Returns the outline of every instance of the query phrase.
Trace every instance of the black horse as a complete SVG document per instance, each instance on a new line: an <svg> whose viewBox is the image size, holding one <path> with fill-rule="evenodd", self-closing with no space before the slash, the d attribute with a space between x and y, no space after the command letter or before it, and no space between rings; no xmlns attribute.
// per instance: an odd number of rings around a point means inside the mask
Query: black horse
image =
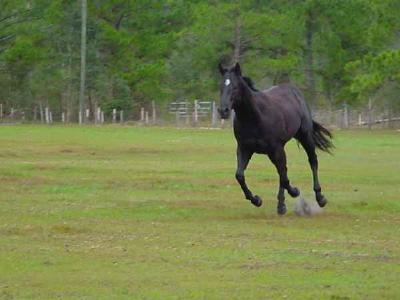
<svg viewBox="0 0 400 300"><path fill-rule="evenodd" d="M223 77L220 93L221 106L219 110L221 118L225 119L229 118L232 108L235 112L234 121L234 134L237 141L237 165L236 178L242 189L246 198L254 205L258 207L262 205L261 197L252 194L246 184L244 172L251 158L254 153L266 154L276 167L280 178L277 210L279 214L285 214L286 210L284 190L285 188L292 197L297 197L300 193L296 187L291 186L287 175L286 156L284 149L285 144L293 137L301 144L307 153L313 176L313 187L317 201L320 207L324 207L327 201L321 192L317 171L318 163L316 152L316 147L328 153L333 146L331 142L332 135L327 129L313 120L309 109L300 91L291 84L282 84L261 92L255 89L252 82L249 78L242 76L239 63L227 70L219 63L219 68Z"/></svg>

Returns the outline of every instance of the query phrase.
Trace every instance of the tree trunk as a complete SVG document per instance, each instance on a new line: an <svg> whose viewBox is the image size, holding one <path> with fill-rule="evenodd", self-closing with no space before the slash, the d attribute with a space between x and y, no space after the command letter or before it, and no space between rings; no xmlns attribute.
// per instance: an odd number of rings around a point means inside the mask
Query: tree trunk
<svg viewBox="0 0 400 300"><path fill-rule="evenodd" d="M240 61L241 53L241 24L240 19L241 18L237 17L235 28L235 33L234 48L233 59L233 63L239 62Z"/></svg>
<svg viewBox="0 0 400 300"><path fill-rule="evenodd" d="M315 76L314 71L314 63L313 42L313 38L315 27L315 17L312 11L307 11L307 17L305 26L306 28L306 35L305 56L305 60L306 64L305 69L307 84L307 97L312 109L315 105L316 99Z"/></svg>
<svg viewBox="0 0 400 300"><path fill-rule="evenodd" d="M81 72L80 79L81 77L80 84L79 106L82 118L82 122L84 122L85 110L85 91L86 69L86 33L87 11L87 0L81 0L82 2L82 16L81 37Z"/></svg>
<svg viewBox="0 0 400 300"><path fill-rule="evenodd" d="M108 88L108 100L111 101L114 99L114 79L112 75L109 77Z"/></svg>
<svg viewBox="0 0 400 300"><path fill-rule="evenodd" d="M65 107L66 115L65 121L68 123L70 122L72 113L72 104L73 100L72 93L72 51L70 42L67 43L68 57L68 75L67 86L66 99L66 103Z"/></svg>

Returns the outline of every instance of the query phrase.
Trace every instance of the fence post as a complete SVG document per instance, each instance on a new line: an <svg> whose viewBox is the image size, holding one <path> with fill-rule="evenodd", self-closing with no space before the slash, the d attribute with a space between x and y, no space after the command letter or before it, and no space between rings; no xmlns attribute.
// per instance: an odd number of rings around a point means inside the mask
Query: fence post
<svg viewBox="0 0 400 300"><path fill-rule="evenodd" d="M115 123L116 121L116 114L117 112L115 108L114 108L112 112L112 123Z"/></svg>
<svg viewBox="0 0 400 300"><path fill-rule="evenodd" d="M180 111L176 110L175 115L176 126L178 127L179 125L179 112Z"/></svg>
<svg viewBox="0 0 400 300"><path fill-rule="evenodd" d="M61 119L62 123L65 123L65 112L62 112L61 115Z"/></svg>
<svg viewBox="0 0 400 300"><path fill-rule="evenodd" d="M41 102L39 102L39 106L40 116L41 123L45 123L44 122L43 107Z"/></svg>
<svg viewBox="0 0 400 300"><path fill-rule="evenodd" d="M144 107L141 107L140 121L143 122L144 122L145 118L145 114Z"/></svg>
<svg viewBox="0 0 400 300"><path fill-rule="evenodd" d="M89 121L90 113L90 109L87 108L86 111L86 117L85 120L87 124Z"/></svg>
<svg viewBox="0 0 400 300"><path fill-rule="evenodd" d="M53 112L49 111L49 122L50 124L53 123L52 113Z"/></svg>
<svg viewBox="0 0 400 300"><path fill-rule="evenodd" d="M370 96L368 103L368 129L371 130L372 128L372 100Z"/></svg>
<svg viewBox="0 0 400 300"><path fill-rule="evenodd" d="M346 102L343 105L343 127L347 129L349 127L348 110L348 106Z"/></svg>
<svg viewBox="0 0 400 300"><path fill-rule="evenodd" d="M11 118L14 118L14 108L11 108L11 110L10 114Z"/></svg>
<svg viewBox="0 0 400 300"><path fill-rule="evenodd" d="M79 121L79 125L83 124L82 123L82 112L83 111L79 110L78 115Z"/></svg>
<svg viewBox="0 0 400 300"><path fill-rule="evenodd" d="M123 114L123 110L121 110L120 113L120 123L123 124L124 120Z"/></svg>
<svg viewBox="0 0 400 300"><path fill-rule="evenodd" d="M156 112L155 103L156 102L152 101L152 123L155 124L156 124Z"/></svg>
<svg viewBox="0 0 400 300"><path fill-rule="evenodd" d="M217 113L216 115L217 111L215 110L217 110L215 101L213 101L212 104L212 127L216 127L217 121Z"/></svg>
<svg viewBox="0 0 400 300"><path fill-rule="evenodd" d="M196 126L198 122L198 100L195 100L194 103L194 125Z"/></svg>
<svg viewBox="0 0 400 300"><path fill-rule="evenodd" d="M49 115L49 109L46 105L45 110L45 118L46 124L49 124L50 120Z"/></svg>
<svg viewBox="0 0 400 300"><path fill-rule="evenodd" d="M96 124L97 124L97 110L98 106L97 101L94 101L93 108L93 123Z"/></svg>
<svg viewBox="0 0 400 300"><path fill-rule="evenodd" d="M358 125L361 126L362 124L362 115L360 112L358 115Z"/></svg>
<svg viewBox="0 0 400 300"><path fill-rule="evenodd" d="M101 124L104 124L104 111L101 111L100 116L100 120Z"/></svg>
<svg viewBox="0 0 400 300"><path fill-rule="evenodd" d="M4 104L0 103L0 120L4 119L3 118L3 105Z"/></svg>
<svg viewBox="0 0 400 300"><path fill-rule="evenodd" d="M188 126L190 122L189 106L189 104L186 100L185 103L185 109L186 121L186 125Z"/></svg>
<svg viewBox="0 0 400 300"><path fill-rule="evenodd" d="M96 124L101 122L101 108L99 107L97 107L96 120Z"/></svg>
<svg viewBox="0 0 400 300"><path fill-rule="evenodd" d="M34 106L34 118L33 119L35 123L37 120L37 106Z"/></svg>
<svg viewBox="0 0 400 300"><path fill-rule="evenodd" d="M147 110L145 113L145 124L148 125L149 121L149 114Z"/></svg>

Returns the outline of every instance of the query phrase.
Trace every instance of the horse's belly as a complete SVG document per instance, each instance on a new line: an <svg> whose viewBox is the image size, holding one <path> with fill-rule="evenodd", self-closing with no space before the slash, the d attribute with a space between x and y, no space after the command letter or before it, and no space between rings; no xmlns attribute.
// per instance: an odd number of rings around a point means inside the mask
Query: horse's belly
<svg viewBox="0 0 400 300"><path fill-rule="evenodd" d="M251 150L253 152L262 154L266 154L269 152L270 144L266 141L262 139L248 139L250 140L245 140L241 142L241 145L247 149Z"/></svg>

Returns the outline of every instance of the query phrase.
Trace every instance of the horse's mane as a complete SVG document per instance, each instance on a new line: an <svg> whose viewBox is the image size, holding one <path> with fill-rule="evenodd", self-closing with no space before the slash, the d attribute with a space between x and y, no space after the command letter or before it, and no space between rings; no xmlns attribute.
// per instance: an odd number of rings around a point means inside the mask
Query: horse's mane
<svg viewBox="0 0 400 300"><path fill-rule="evenodd" d="M244 80L251 90L258 92L259 90L255 88L254 84L251 78L243 76L242 75L243 80Z"/></svg>

